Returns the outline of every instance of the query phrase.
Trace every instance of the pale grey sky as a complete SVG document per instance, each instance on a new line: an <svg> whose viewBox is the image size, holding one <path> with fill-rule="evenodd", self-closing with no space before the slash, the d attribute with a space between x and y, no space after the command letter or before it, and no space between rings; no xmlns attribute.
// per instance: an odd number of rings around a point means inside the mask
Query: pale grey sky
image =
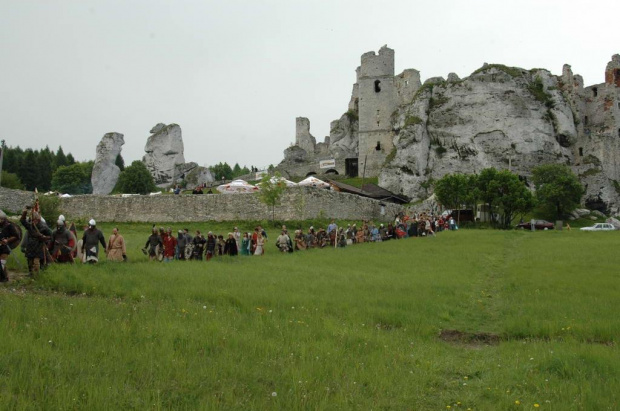
<svg viewBox="0 0 620 411"><path fill-rule="evenodd" d="M361 54L378 49L385 44L396 51L396 74L409 67L421 71L422 80L455 72L463 78L486 62L527 68L546 68L558 76L566 62L590 85L603 82L605 65L619 49L616 30L620 4L617 0L576 1L534 0L508 1L475 0L429 1L347 1L243 0L201 1L127 0L0 0L0 113L2 121L0 136L10 145L37 149L48 145L55 150L61 145L79 160L94 159L96 146L105 132L116 131L126 135L122 154L127 163L142 157L150 128L159 122L179 124L183 131L186 160L208 165L223 161L260 167L281 162L283 150L295 140L295 116L309 117L312 133L320 142L329 132L329 123L346 111Z"/></svg>

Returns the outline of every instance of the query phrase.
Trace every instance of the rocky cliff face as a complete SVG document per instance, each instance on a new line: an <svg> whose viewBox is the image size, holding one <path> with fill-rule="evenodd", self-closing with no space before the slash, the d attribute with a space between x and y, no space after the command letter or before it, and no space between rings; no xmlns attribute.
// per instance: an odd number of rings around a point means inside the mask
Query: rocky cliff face
<svg viewBox="0 0 620 411"><path fill-rule="evenodd" d="M116 158L120 154L124 140L123 134L113 132L105 134L98 145L96 151L96 157L93 168L91 179L93 190L93 194L106 195L112 192L118 180L120 173L119 167L115 165Z"/></svg>
<svg viewBox="0 0 620 411"><path fill-rule="evenodd" d="M510 169L527 180L535 166L548 163L564 163L572 166L587 189L585 201L593 207L609 211L617 210L619 202L619 144L617 134L613 140L616 120L608 116L598 119L587 115L588 111L604 112L603 107L599 110L592 109L592 102L585 101L586 94L579 77L565 70L562 77L555 77L545 70L526 70L498 65L486 65L461 81L453 75L447 82L440 78L429 79L418 91L410 104L402 106L393 113L394 149L388 157L379 177L380 185L418 200L428 197L433 182L449 173L476 173L485 168ZM618 90L610 85L608 98L615 97ZM605 101L599 89L599 97L604 107ZM588 121L590 132L582 125ZM594 122L598 131L592 134Z"/></svg>
<svg viewBox="0 0 620 411"><path fill-rule="evenodd" d="M161 187L165 187L172 184L174 179L177 181L182 179L186 173L197 167L197 163L185 163L184 154L184 149L181 128L176 124L165 125L160 122L150 130L152 134L147 140L143 161L153 177L156 185Z"/></svg>

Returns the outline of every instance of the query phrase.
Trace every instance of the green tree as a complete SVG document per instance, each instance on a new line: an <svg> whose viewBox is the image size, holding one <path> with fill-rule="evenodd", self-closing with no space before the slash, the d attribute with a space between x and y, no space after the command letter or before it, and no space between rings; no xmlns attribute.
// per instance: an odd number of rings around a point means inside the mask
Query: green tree
<svg viewBox="0 0 620 411"><path fill-rule="evenodd" d="M32 191L37 187L38 179L37 158L33 150L27 149L24 153L23 159L20 161L19 170L17 174L25 186L27 190Z"/></svg>
<svg viewBox="0 0 620 411"><path fill-rule="evenodd" d="M76 163L75 159L74 158L71 153L69 153L66 155L67 161L67 165L71 165Z"/></svg>
<svg viewBox="0 0 620 411"><path fill-rule="evenodd" d="M16 173L10 173L2 169L1 186L7 188L23 190L25 188L24 184L20 180Z"/></svg>
<svg viewBox="0 0 620 411"><path fill-rule="evenodd" d="M221 163L221 162L218 164L210 167L211 171L213 175L216 180L221 180L223 177L225 180L229 180L233 179L233 171L231 167L226 163Z"/></svg>
<svg viewBox="0 0 620 411"><path fill-rule="evenodd" d="M555 210L556 219L560 219L565 212L569 212L579 205L584 190L577 177L572 172L568 166L560 164L548 164L539 166L533 169L533 180L536 190L536 197L540 203Z"/></svg>
<svg viewBox="0 0 620 411"><path fill-rule="evenodd" d="M514 174L507 170L503 170L496 173L493 179L489 183L490 190L496 193L493 200L500 210L502 215L501 224L503 228L510 228L514 216L518 213L525 213L531 210L534 206L534 198L532 194L525 184Z"/></svg>
<svg viewBox="0 0 620 411"><path fill-rule="evenodd" d="M233 177L237 177L243 175L242 170L238 163L236 163L233 168Z"/></svg>
<svg viewBox="0 0 620 411"><path fill-rule="evenodd" d="M92 192L92 187L90 182L92 170L92 163L78 163L67 166L60 166L53 175L52 182L52 189L61 193L76 194L86 194Z"/></svg>
<svg viewBox="0 0 620 411"><path fill-rule="evenodd" d="M259 197L260 201L272 209L272 223L275 222L275 207L280 204L280 201L286 187L284 184L278 181L281 176L277 171L274 177L267 175L263 176L260 185L261 189L259 193Z"/></svg>
<svg viewBox="0 0 620 411"><path fill-rule="evenodd" d="M54 157L48 147L40 151L36 157L36 167L38 175L37 178L37 186L40 191L46 191L50 190L51 186L52 177L54 164Z"/></svg>
<svg viewBox="0 0 620 411"><path fill-rule="evenodd" d="M115 160L115 165L119 168L121 172L124 171L125 167L124 159L123 158L119 152Z"/></svg>
<svg viewBox="0 0 620 411"><path fill-rule="evenodd" d="M60 167L69 165L68 162L67 158L61 146L59 146L55 156L55 167L54 171Z"/></svg>
<svg viewBox="0 0 620 411"><path fill-rule="evenodd" d="M117 184L114 191L123 193L146 194L155 191L157 188L150 173L143 162L136 160L120 174Z"/></svg>
<svg viewBox="0 0 620 411"><path fill-rule="evenodd" d="M486 168L481 171L477 178L476 187L477 195L480 201L487 206L491 217L491 221L494 222L494 216L493 209L497 195L497 189L493 183L496 180L498 171L494 168Z"/></svg>
<svg viewBox="0 0 620 411"><path fill-rule="evenodd" d="M440 203L449 208L458 210L457 213L457 221L460 225L460 209L467 199L469 190L471 190L469 183L469 178L465 174L447 174L435 183L434 191L436 196Z"/></svg>

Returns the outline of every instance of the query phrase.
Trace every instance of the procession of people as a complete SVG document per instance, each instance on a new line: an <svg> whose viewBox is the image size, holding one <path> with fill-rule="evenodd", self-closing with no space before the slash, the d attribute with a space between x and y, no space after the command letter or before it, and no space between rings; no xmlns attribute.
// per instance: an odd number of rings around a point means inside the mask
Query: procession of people
<svg viewBox="0 0 620 411"><path fill-rule="evenodd" d="M36 205L24 208L19 221L25 232L15 223L9 221L5 213L0 210L0 282L9 280L6 265L11 252L20 244L27 261L29 275L35 277L50 263L70 263L79 262L95 265L99 260L100 249L104 251L108 261L127 262L127 245L118 228L114 227L111 235L106 242L103 232L97 228L96 220L90 219L79 241L75 223L68 227L64 215L59 215L54 231L46 223ZM327 228L310 226L306 231L299 226L291 234L284 224L273 244L280 252L289 253L317 248L333 247L338 248L369 242L380 242L411 237L434 237L436 232L458 229L453 218L424 213L408 215L402 212L390 223L377 225L368 220L362 220L358 227L357 223L340 226L332 219ZM208 231L206 237L197 229L193 237L187 228L179 229L175 237L171 228L153 227L141 251L152 261L169 262L176 260L202 260L209 261L220 256L263 256L267 248L268 234L260 224L252 231L242 232L236 227L225 236Z"/></svg>

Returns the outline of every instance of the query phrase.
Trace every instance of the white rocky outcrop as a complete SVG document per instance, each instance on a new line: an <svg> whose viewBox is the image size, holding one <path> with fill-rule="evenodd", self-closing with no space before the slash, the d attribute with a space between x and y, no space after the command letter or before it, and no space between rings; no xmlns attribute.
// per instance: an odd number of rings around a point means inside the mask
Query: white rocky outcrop
<svg viewBox="0 0 620 411"><path fill-rule="evenodd" d="M178 180L181 176L197 166L197 164L193 163L185 164L184 149L181 129L179 125L175 124L166 125L159 123L150 130L152 134L148 139L145 148L145 154L143 161L153 177L156 185L164 187L173 183L173 179Z"/></svg>
<svg viewBox="0 0 620 411"><path fill-rule="evenodd" d="M393 125L397 132L394 142L396 149L391 160L383 169L380 175L380 185L394 191L419 199L426 198L428 185L449 173L476 173L485 168L509 169L518 174L526 177L531 174L531 169L540 164L558 162L566 163L572 161L572 152L567 146L575 138L576 132L571 110L561 93L548 93L545 89L557 87L557 80L546 72L533 73L489 65L460 82L445 82L440 77L426 83L411 104L400 109ZM536 86L540 89L537 94L532 91Z"/></svg>
<svg viewBox="0 0 620 411"><path fill-rule="evenodd" d="M98 145L96 151L96 157L92 172L91 181L93 189L93 194L106 195L112 192L117 182L121 171L115 164L116 158L119 155L124 144L124 138L123 134L112 132L104 135Z"/></svg>

